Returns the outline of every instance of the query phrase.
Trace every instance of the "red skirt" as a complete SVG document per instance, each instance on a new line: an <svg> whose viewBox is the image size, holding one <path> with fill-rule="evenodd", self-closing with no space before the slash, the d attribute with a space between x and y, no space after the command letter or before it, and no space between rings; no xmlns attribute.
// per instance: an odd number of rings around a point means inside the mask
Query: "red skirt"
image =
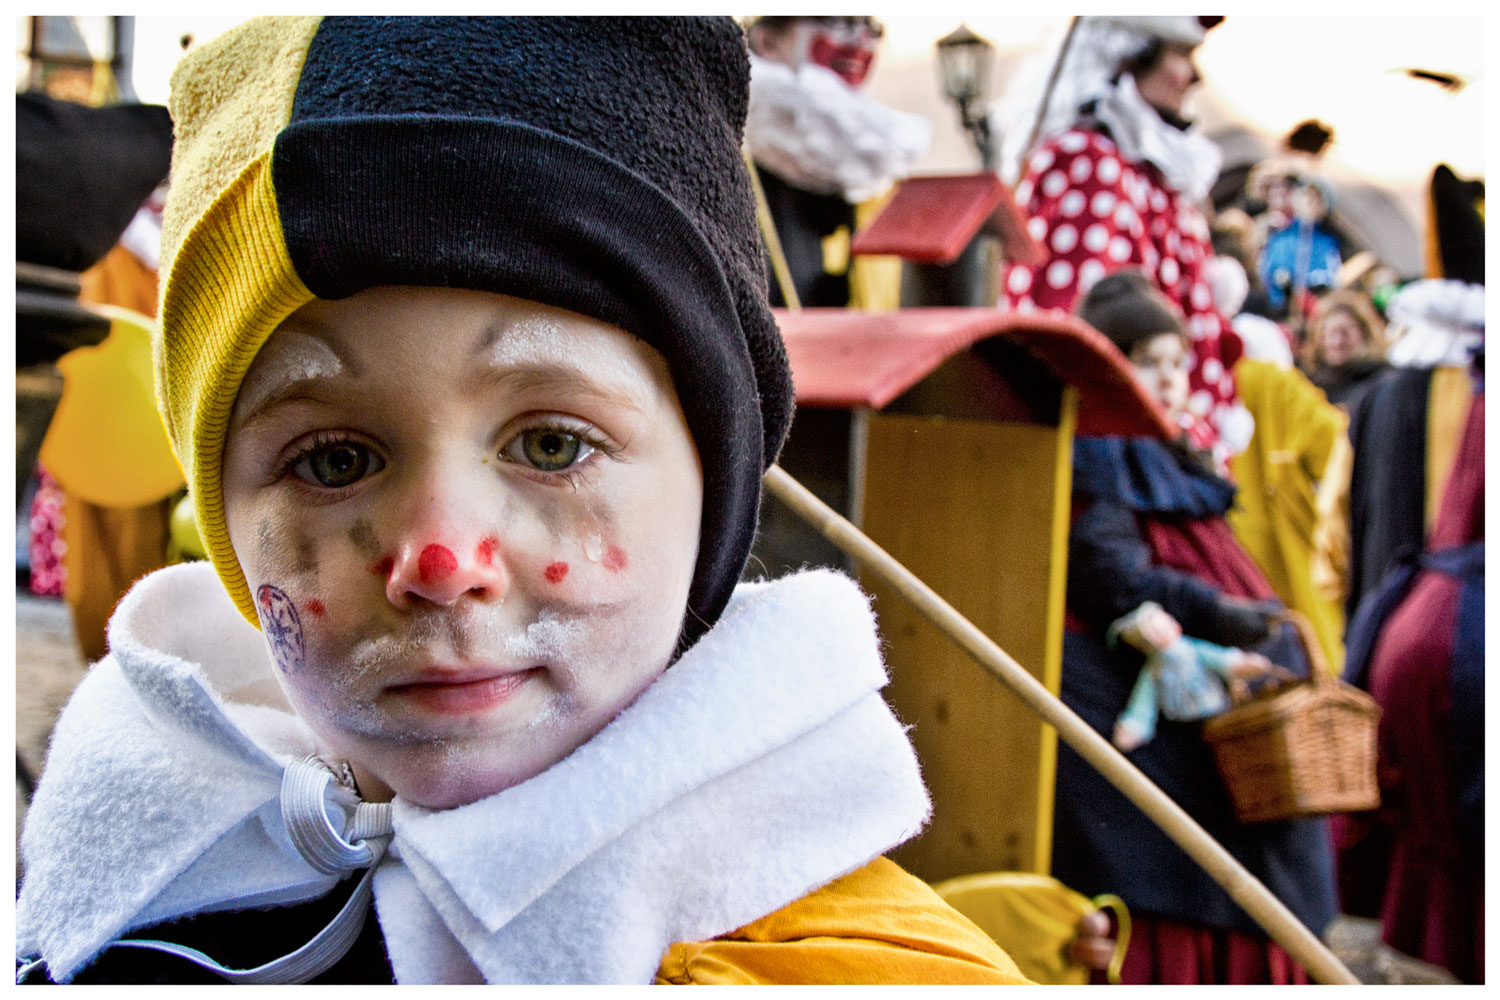
<svg viewBox="0 0 1500 1000"><path fill-rule="evenodd" d="M1121 982L1127 984L1186 984L1190 985L1235 984L1305 985L1311 981L1305 970L1275 942L1240 932L1199 927L1149 915L1132 913L1132 933L1121 971Z"/></svg>

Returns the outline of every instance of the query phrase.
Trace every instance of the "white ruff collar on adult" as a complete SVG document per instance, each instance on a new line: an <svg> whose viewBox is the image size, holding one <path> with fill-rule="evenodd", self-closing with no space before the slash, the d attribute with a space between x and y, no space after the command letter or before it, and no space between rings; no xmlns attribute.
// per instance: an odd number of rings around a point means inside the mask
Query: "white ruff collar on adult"
<svg viewBox="0 0 1500 1000"><path fill-rule="evenodd" d="M818 571L738 589L720 621L627 710L576 752L538 777L469 806L433 813L396 800L392 812L394 837L374 876L376 911L400 982L649 982L669 944L717 937L781 907L915 835L931 809L910 743L878 693L887 681L867 600L844 576ZM206 564L171 567L147 578L122 602L110 629L112 655L91 670L60 719L22 841L26 877L17 908L18 955L42 955L54 979L67 979L110 941L147 924L194 913L296 902L328 893L337 880L311 868L290 840L279 805L283 773L317 746L280 697L260 635L239 617Z"/></svg>
<svg viewBox="0 0 1500 1000"><path fill-rule="evenodd" d="M1195 128L1180 130L1168 123L1140 96L1132 76L1124 73L1116 85L1098 99L1093 115L1109 129L1112 139L1128 159L1154 163L1174 190L1196 203L1207 197L1219 173L1222 157L1219 147Z"/></svg>
<svg viewBox="0 0 1500 1000"><path fill-rule="evenodd" d="M756 161L795 186L819 194L837 194L854 204L882 195L898 180L906 177L931 145L932 126L924 116L886 107L861 88L851 86L831 70L808 61L797 68L752 54L745 141Z"/></svg>

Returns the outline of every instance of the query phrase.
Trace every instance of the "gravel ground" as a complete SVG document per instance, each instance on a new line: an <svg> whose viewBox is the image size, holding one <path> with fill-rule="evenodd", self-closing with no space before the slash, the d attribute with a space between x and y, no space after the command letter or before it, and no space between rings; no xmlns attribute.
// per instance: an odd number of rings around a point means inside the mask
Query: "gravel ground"
<svg viewBox="0 0 1500 1000"><path fill-rule="evenodd" d="M37 775L44 761L50 732L57 715L86 669L73 637L67 606L61 600L38 598L23 591L17 594L16 651L17 673L17 763ZM1330 948L1362 982L1386 984L1444 984L1457 982L1445 971L1396 952L1380 942L1377 922L1353 917L1339 917L1324 936ZM17 796L17 836L24 817L25 795L18 779Z"/></svg>

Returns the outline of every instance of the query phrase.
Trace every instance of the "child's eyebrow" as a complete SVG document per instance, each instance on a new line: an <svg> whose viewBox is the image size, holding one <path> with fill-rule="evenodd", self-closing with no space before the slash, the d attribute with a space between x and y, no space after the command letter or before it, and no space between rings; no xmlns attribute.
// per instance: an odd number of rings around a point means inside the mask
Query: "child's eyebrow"
<svg viewBox="0 0 1500 1000"><path fill-rule="evenodd" d="M502 366L486 366L477 374L480 380L509 394L528 396L558 396L571 400L587 397L606 403L625 406L643 414L648 409L639 394L631 388L618 382L597 380L580 367L565 363L540 361Z"/></svg>
<svg viewBox="0 0 1500 1000"><path fill-rule="evenodd" d="M488 383L502 385L507 391L560 393L591 396L605 401L622 403L642 413L649 407L636 387L651 375L616 351L606 349L595 331L576 333L564 330L559 324L546 317L529 317L516 322L500 321L487 327L476 345L477 360L482 365L481 378Z"/></svg>
<svg viewBox="0 0 1500 1000"><path fill-rule="evenodd" d="M266 346L240 389L235 406L242 425L250 422L280 403L300 393L306 384L315 380L335 377L347 371L357 377L360 373L359 367L350 360L341 358L325 340L298 330L288 329L279 332Z"/></svg>

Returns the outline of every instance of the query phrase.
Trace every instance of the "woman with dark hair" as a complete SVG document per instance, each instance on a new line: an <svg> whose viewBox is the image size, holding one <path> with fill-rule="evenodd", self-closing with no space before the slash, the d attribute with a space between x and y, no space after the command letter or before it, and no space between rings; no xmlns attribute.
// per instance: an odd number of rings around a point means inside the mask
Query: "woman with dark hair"
<svg viewBox="0 0 1500 1000"><path fill-rule="evenodd" d="M1209 227L1200 207L1218 174L1222 153L1183 117L1185 98L1200 79L1192 58L1207 29L1201 18L1177 16L1080 18L1040 125L1040 143L1028 152L1011 148L1011 157L1026 156L1015 198L1030 216L1031 233L1045 249L1048 258L1036 267L1013 262L1003 276L1004 301L1014 308L1071 310L1079 297L1104 275L1128 267L1139 269L1185 315L1192 347L1189 402L1181 421L1197 447L1212 447L1219 463L1246 447L1252 422L1237 402L1231 369L1240 352L1226 319L1216 311L1204 267L1213 256ZM1028 136L1037 113L1032 98L1022 101L1019 81L1011 87L1018 113L1006 114L1004 100L997 110L1003 135Z"/></svg>
<svg viewBox="0 0 1500 1000"><path fill-rule="evenodd" d="M1349 403L1367 381L1389 367L1384 359L1385 343L1385 324L1366 295L1352 291L1337 291L1321 297L1301 352L1300 365L1311 381L1325 392L1330 402L1348 408Z"/></svg>

